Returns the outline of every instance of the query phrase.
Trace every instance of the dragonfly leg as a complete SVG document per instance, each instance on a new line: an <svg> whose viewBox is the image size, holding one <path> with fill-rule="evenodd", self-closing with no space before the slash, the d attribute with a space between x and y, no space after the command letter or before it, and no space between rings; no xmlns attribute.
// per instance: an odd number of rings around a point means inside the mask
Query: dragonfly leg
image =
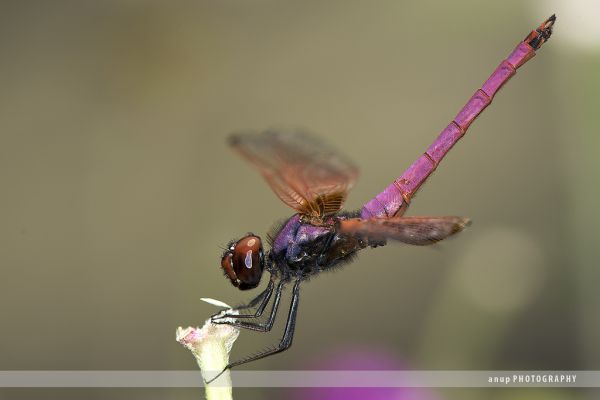
<svg viewBox="0 0 600 400"><path fill-rule="evenodd" d="M213 320L212 322L216 324L226 324L237 327L261 332L267 332L272 329L281 299L283 288L283 281L280 281L277 286L273 303L269 316L265 322L238 321L237 319L239 316L234 314L226 320L222 319Z"/></svg>
<svg viewBox="0 0 600 400"><path fill-rule="evenodd" d="M225 371L234 367L254 361L282 352L290 348L292 344L295 328L299 299L299 290L300 278L295 283L293 289L291 302L288 316L283 336L279 344L275 347L241 359L229 364L216 376L205 382L208 384L216 379Z"/></svg>
<svg viewBox="0 0 600 400"><path fill-rule="evenodd" d="M236 307L235 310L240 310L252 308L256 306L260 301L260 304L253 314L234 314L232 310L222 311L211 316L211 321L215 322L223 318L256 318L260 317L263 313L270 299L273 292L274 287L274 283L273 279L271 279L266 289L248 303L248 304Z"/></svg>

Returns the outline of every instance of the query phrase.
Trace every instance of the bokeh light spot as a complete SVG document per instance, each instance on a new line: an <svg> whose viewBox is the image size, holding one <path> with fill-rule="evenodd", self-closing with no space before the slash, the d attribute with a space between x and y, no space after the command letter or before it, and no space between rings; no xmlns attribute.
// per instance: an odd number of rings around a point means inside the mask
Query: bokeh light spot
<svg viewBox="0 0 600 400"><path fill-rule="evenodd" d="M514 312L530 303L537 293L544 279L543 256L539 244L530 236L519 230L501 227L484 232L472 241L463 255L458 261L458 272L460 284L466 296L475 304L483 309L493 312Z"/></svg>

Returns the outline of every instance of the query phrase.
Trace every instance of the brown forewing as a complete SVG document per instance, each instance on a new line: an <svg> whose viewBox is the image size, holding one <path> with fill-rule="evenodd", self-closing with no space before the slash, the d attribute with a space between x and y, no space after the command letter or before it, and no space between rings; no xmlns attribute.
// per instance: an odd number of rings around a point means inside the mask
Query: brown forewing
<svg viewBox="0 0 600 400"><path fill-rule="evenodd" d="M340 222L340 232L347 234L352 234L365 237L374 240L379 240L390 239L413 245L429 245L440 241L463 230L470 222L468 218L452 216L432 217L422 216L424 217L405 217L364 219L356 218L344 220Z"/></svg>
<svg viewBox="0 0 600 400"><path fill-rule="evenodd" d="M259 170L278 197L288 205L301 213L318 218L340 210L348 192L355 182L358 175L358 169L349 160L315 137L301 130L286 131L276 130L270 130L260 133L243 133L233 134L229 139L230 145Z"/></svg>

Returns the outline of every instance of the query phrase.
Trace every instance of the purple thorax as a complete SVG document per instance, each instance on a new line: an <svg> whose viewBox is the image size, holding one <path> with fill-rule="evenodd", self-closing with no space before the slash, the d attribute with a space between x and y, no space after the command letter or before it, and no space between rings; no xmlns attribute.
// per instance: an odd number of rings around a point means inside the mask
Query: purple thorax
<svg viewBox="0 0 600 400"><path fill-rule="evenodd" d="M296 261L301 255L302 246L317 239L321 236L328 235L331 231L330 227L323 226L316 226L301 222L299 214L294 214L286 223L274 239L272 250L275 256L280 256L285 252L285 258L290 261Z"/></svg>

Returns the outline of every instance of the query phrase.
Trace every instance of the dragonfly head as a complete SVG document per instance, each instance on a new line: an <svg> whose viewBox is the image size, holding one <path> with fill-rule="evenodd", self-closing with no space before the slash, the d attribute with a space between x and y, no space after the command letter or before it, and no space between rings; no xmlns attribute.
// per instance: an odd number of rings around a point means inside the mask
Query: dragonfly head
<svg viewBox="0 0 600 400"><path fill-rule="evenodd" d="M237 241L232 241L222 256L221 266L224 271L227 278L229 278L232 284L242 290L248 290L256 287L260 282L264 267L264 254L260 237L250 233L243 237Z"/></svg>

